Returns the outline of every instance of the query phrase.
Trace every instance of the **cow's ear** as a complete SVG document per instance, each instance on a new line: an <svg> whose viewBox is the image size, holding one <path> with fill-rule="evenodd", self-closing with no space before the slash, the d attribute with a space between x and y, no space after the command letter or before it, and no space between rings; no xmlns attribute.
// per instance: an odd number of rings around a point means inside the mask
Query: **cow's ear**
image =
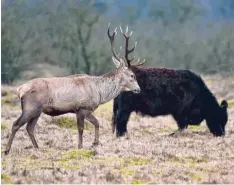
<svg viewBox="0 0 234 185"><path fill-rule="evenodd" d="M225 100L223 100L220 105L221 108L227 109L228 107L228 102Z"/></svg>

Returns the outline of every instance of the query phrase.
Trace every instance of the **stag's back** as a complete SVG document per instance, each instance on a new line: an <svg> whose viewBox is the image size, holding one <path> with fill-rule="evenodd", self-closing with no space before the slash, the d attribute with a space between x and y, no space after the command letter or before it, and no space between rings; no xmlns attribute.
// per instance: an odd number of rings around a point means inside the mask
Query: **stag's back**
<svg viewBox="0 0 234 185"><path fill-rule="evenodd" d="M77 76L77 77L70 78L72 77L66 77L59 79L56 80L56 84L52 79L48 80L48 83L49 95L52 99L53 104L52 105L57 108L61 108L80 107L91 107L99 103L98 101L99 101L97 94L96 87L95 89L94 77L86 76Z"/></svg>
<svg viewBox="0 0 234 185"><path fill-rule="evenodd" d="M83 75L79 76L70 77L72 76L64 77L40 78L34 79L22 85L18 89L18 94L20 98L25 96L30 97L36 101L42 103L44 108L51 107L55 109L62 110L67 110L78 107L92 107L99 103L99 101L96 90L94 81L95 77Z"/></svg>

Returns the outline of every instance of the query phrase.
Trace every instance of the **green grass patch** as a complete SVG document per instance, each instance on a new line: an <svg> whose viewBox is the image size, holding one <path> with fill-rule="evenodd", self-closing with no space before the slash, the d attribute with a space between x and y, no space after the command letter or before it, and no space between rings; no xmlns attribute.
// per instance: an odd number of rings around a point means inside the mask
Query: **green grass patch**
<svg viewBox="0 0 234 185"><path fill-rule="evenodd" d="M34 157L30 156L29 157L20 159L20 160L15 163L16 165L21 167L24 168L31 170L40 169L51 169L52 167L52 161L47 159L39 158L41 159L35 159Z"/></svg>
<svg viewBox="0 0 234 185"><path fill-rule="evenodd" d="M67 169L76 170L81 168L85 165L80 163L81 158L83 160L87 160L92 157L94 156L94 152L89 150L81 149L73 149L75 150L70 150L66 152L65 153L62 157L62 159L58 161L58 164L62 167Z"/></svg>
<svg viewBox="0 0 234 185"><path fill-rule="evenodd" d="M79 162L75 162L67 160L60 160L58 163L59 166L66 169L73 170L78 170L82 168L83 167L85 166L82 164L77 163Z"/></svg>
<svg viewBox="0 0 234 185"><path fill-rule="evenodd" d="M201 163L206 163L207 161L207 159L205 158L189 157L179 157L172 155L168 155L168 161L169 161L174 164L180 163L181 165L181 163L184 164L191 165Z"/></svg>
<svg viewBox="0 0 234 185"><path fill-rule="evenodd" d="M1 164L2 168L5 168L7 164L5 161L1 161Z"/></svg>
<svg viewBox="0 0 234 185"><path fill-rule="evenodd" d="M96 159L92 161L93 163L103 165L109 164L113 164L117 162L119 162L121 164L119 168L114 167L115 169L119 169L123 167L124 165L123 166L123 162L122 158L114 157L101 157L99 158L94 158Z"/></svg>
<svg viewBox="0 0 234 185"><path fill-rule="evenodd" d="M2 92L2 97L6 97L11 98L13 97L13 92L11 91L6 91Z"/></svg>
<svg viewBox="0 0 234 185"><path fill-rule="evenodd" d="M111 100L110 102L108 102L99 106L94 112L94 115L98 116L102 116L103 114L108 115L112 115L113 103Z"/></svg>
<svg viewBox="0 0 234 185"><path fill-rule="evenodd" d="M131 176L135 174L135 171L133 169L127 168L123 168L119 171L125 176Z"/></svg>
<svg viewBox="0 0 234 185"><path fill-rule="evenodd" d="M131 181L131 184L146 184L146 183L138 179L135 179Z"/></svg>
<svg viewBox="0 0 234 185"><path fill-rule="evenodd" d="M77 129L77 125L76 120L72 119L74 118L64 116L63 117L53 118L52 122L59 126L59 127L66 128Z"/></svg>
<svg viewBox="0 0 234 185"><path fill-rule="evenodd" d="M12 184L12 182L10 176L6 175L5 173L1 173L1 180L2 182L0 183L5 184Z"/></svg>
<svg viewBox="0 0 234 185"><path fill-rule="evenodd" d="M233 100L229 100L228 103L228 108L233 108L234 106L234 98Z"/></svg>
<svg viewBox="0 0 234 185"><path fill-rule="evenodd" d="M153 132L149 130L142 130L143 135L152 135Z"/></svg>
<svg viewBox="0 0 234 185"><path fill-rule="evenodd" d="M59 159L58 159L52 161L46 157L46 158L40 157L42 158L35 158L33 155L23 159L15 163L19 166L32 170L39 169L54 169L55 167L59 167L64 168L70 170L76 170L80 169L85 166L85 165L90 157L94 156L94 152L92 151L81 149L82 150L75 149L74 150L70 150L62 153L61 156L63 156Z"/></svg>
<svg viewBox="0 0 234 185"><path fill-rule="evenodd" d="M1 130L6 130L8 128L6 123L5 122L1 122Z"/></svg>
<svg viewBox="0 0 234 185"><path fill-rule="evenodd" d="M17 104L13 101L10 99L6 98L2 98L1 103L3 105L7 105L13 107L17 106Z"/></svg>
<svg viewBox="0 0 234 185"><path fill-rule="evenodd" d="M200 125L190 125L189 124L188 129L194 131L198 131L202 128L201 127Z"/></svg>
<svg viewBox="0 0 234 185"><path fill-rule="evenodd" d="M72 149L74 150L70 150L66 152L65 153L62 158L64 160L80 159L87 159L94 156L94 154L95 156L94 151L87 150L83 149Z"/></svg>
<svg viewBox="0 0 234 185"><path fill-rule="evenodd" d="M18 167L19 166L23 168L26 168L30 170L43 169L54 169L54 167L59 167L72 170L75 169L79 169L83 167L85 165L79 164L79 161L75 161L71 159L72 160L67 159L63 159L55 161L52 161L48 159L35 159L31 158L33 159L25 159L16 163Z"/></svg>
<svg viewBox="0 0 234 185"><path fill-rule="evenodd" d="M94 112L94 115L97 116L104 117L106 120L111 121L113 109L113 102L111 101L109 102L108 102L99 106Z"/></svg>
<svg viewBox="0 0 234 185"><path fill-rule="evenodd" d="M113 107L113 102L111 101L109 102L108 102L99 106L95 111L96 112L103 110L108 110L112 111Z"/></svg>
<svg viewBox="0 0 234 185"><path fill-rule="evenodd" d="M62 128L67 128L77 130L77 122L74 118L66 116L62 116L64 117L60 117L54 118L52 119L52 123L56 124L57 125ZM84 130L90 130L94 127L89 122L85 121L84 126Z"/></svg>
<svg viewBox="0 0 234 185"><path fill-rule="evenodd" d="M195 181L201 181L202 180L202 176L200 174L196 173L187 173L187 176L194 180Z"/></svg>
<svg viewBox="0 0 234 185"><path fill-rule="evenodd" d="M107 164L114 167L114 169L126 176L131 175L135 173L134 169L131 169L131 167L136 166L140 166L149 164L151 161L151 159L147 158L129 157L125 158L109 157L102 157L100 158L94 158L92 159L92 163L97 164L103 165L107 165Z"/></svg>
<svg viewBox="0 0 234 185"><path fill-rule="evenodd" d="M13 107L19 106L18 105L18 103L16 99L18 99L16 96L14 97L12 92L8 91L10 92L6 92L6 95L5 93L3 97L2 95L1 104L3 105L7 105Z"/></svg>
<svg viewBox="0 0 234 185"><path fill-rule="evenodd" d="M162 128L164 129L160 129L159 132L162 133L167 133L172 132L172 130L168 128Z"/></svg>

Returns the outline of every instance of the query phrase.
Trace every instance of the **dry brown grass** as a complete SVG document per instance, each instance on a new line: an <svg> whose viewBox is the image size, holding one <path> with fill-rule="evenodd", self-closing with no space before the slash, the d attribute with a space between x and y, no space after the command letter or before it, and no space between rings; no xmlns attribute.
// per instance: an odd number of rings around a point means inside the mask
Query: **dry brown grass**
<svg viewBox="0 0 234 185"><path fill-rule="evenodd" d="M32 148L32 144L26 131L24 126L18 132L14 141L9 156L3 154L9 135L12 123L20 114L21 110L13 88L4 86L1 90L8 93L2 93L1 147L2 147L1 175L2 183L25 183L29 184L34 183L130 183L134 184L151 183L234 183L234 107L229 108L229 121L227 127L227 135L222 138L217 138L212 136L204 123L198 127L191 126L188 132L172 137L167 136L172 132L177 129L175 122L170 116L153 118L143 118L133 114L128 125L129 129L128 137L116 138L111 131L111 125L112 107L111 102L102 106L95 112L100 122L100 140L102 144L96 147L91 147L94 137L94 129L90 124L84 132L84 149L77 151L77 132L74 127L69 125L69 128L63 128L63 123L76 118L73 114L64 116L55 119L45 115L41 116L35 129L35 133L40 149L36 150ZM224 98L233 101L233 96L234 92L233 88L234 80L224 79L216 77L212 78L208 78L208 85L219 99Z"/></svg>

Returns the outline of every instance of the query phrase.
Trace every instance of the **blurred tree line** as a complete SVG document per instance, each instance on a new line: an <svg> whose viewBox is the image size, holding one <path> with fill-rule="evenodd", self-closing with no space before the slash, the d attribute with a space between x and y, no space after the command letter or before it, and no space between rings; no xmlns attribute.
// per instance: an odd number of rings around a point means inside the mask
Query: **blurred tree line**
<svg viewBox="0 0 234 185"><path fill-rule="evenodd" d="M77 1L73 0L68 1L62 0L39 0L35 1L29 0L4 0L2 3L2 27L1 34L2 38L1 42L2 50L2 69L1 73L2 83L11 83L20 78L25 71L37 70L37 64L48 64L66 69L67 74L82 73L97 75L107 72L114 68L111 59L111 55L110 44L106 33L108 23L111 22L111 31L116 26L122 25L123 27L128 24L133 31L132 42L138 40L138 45L134 54L142 58L146 58L146 66L192 69L201 73L210 74L218 73L225 74L233 73L234 69L234 16L230 12L234 11L234 0L220 1L219 7L221 12L224 16L228 15L230 19L217 19L215 20L207 18L207 9L195 0L168 0L160 1L158 0L146 1L137 0L120 2L122 1L81 0ZM118 48L124 40L118 34L116 40L116 48Z"/></svg>

